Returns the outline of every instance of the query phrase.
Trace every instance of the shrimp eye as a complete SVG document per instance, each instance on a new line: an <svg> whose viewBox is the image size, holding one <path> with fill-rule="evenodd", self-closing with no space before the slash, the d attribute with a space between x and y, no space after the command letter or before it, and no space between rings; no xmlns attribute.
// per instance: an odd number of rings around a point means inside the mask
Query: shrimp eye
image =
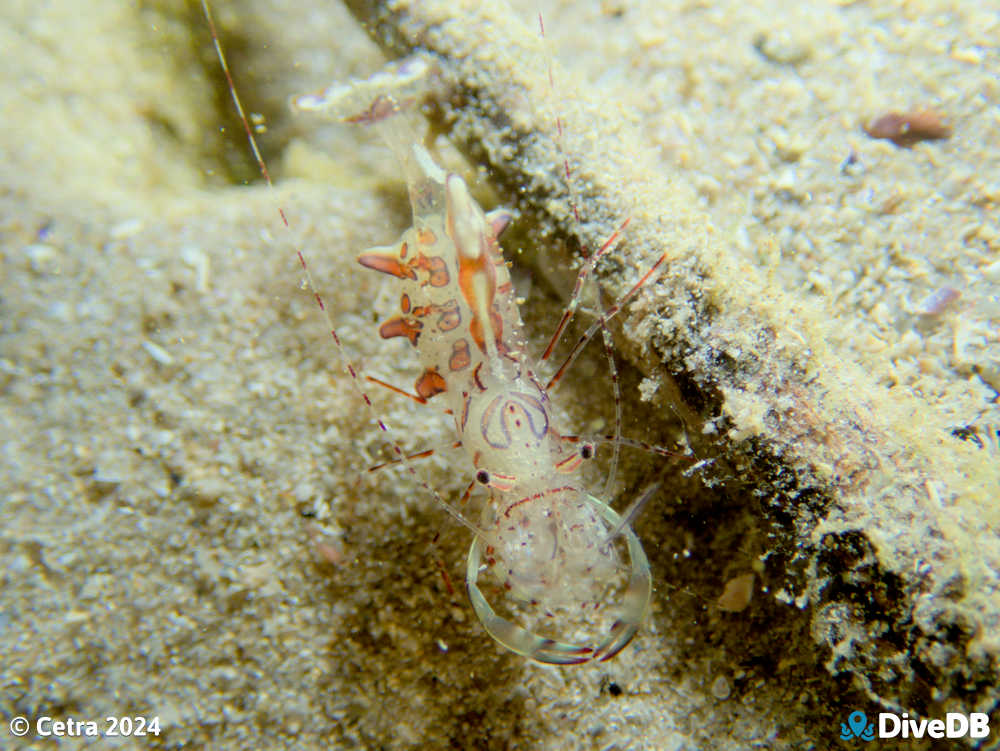
<svg viewBox="0 0 1000 751"><path fill-rule="evenodd" d="M476 474L476 481L480 484L485 486L489 484L490 480L490 473L484 469L479 469Z"/></svg>
<svg viewBox="0 0 1000 751"><path fill-rule="evenodd" d="M593 444L588 442L583 444L580 449L580 455L582 459L587 460L593 458L595 452L595 448Z"/></svg>

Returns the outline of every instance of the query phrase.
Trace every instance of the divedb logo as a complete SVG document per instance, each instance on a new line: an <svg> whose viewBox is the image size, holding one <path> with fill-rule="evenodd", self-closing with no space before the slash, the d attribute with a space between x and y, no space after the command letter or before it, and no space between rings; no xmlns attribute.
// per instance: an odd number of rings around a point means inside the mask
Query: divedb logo
<svg viewBox="0 0 1000 751"><path fill-rule="evenodd" d="M857 710L848 715L846 722L840 722L840 740L869 741L876 739L905 738L919 739L924 737L936 739L947 738L951 739L962 738L983 739L990 735L989 716L984 713L967 713L948 712L944 719L913 719L906 713L899 714L883 712L878 715L877 724L869 722L864 712Z"/></svg>

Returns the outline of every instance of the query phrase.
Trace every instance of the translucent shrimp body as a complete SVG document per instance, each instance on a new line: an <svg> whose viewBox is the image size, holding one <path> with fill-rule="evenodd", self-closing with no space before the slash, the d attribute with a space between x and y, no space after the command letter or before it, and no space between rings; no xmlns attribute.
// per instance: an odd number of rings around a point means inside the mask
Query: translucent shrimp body
<svg viewBox="0 0 1000 751"><path fill-rule="evenodd" d="M414 137L401 111L407 102L416 98L430 64L424 57L398 63L368 80L295 99L295 109L376 126L397 155L406 176L413 209L413 224L395 244L365 250L357 259L363 266L397 278L400 289L400 311L379 327L382 338L405 337L416 350L424 367L414 389L423 401L443 394L449 405L462 448L488 497L477 522L469 523L477 532L468 555L467 588L475 611L490 635L512 651L542 662L564 664L610 659L631 640L643 619L651 593L649 566L639 540L611 507L585 490L581 467L593 448L563 437L555 425L548 394L532 370L510 276L497 239L512 219L505 210L483 213L460 176L443 171ZM620 601L604 637L577 645L541 636L496 612L479 587L479 575L490 569L512 599L549 611L600 606L616 578L625 580L617 589ZM620 526L630 563L626 570L611 538Z"/></svg>

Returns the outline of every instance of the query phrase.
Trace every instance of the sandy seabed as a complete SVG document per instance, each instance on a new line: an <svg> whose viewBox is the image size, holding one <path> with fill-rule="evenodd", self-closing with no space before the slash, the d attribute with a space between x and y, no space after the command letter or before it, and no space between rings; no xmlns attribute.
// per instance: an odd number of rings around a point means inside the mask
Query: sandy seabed
<svg viewBox="0 0 1000 751"><path fill-rule="evenodd" d="M298 269L293 248L304 246L349 357L362 370L405 385L420 369L404 345L376 338L376 324L397 306L394 290L352 262L357 250L396 239L409 217L390 153L369 135L290 119L286 97L377 69L381 56L344 9L252 1L215 9L250 111L265 114L263 144L278 178L276 191L240 185L253 176L198 6L167 1L144 4L10 2L0 26L5 63L0 92L0 260L0 538L5 562L0 607L0 709L5 717L101 720L109 715L158 716L160 735L123 741L122 747L301 748L829 748L851 709L878 710L805 612L760 590L743 613L725 613L713 605L729 578L760 571L768 531L753 527L753 509L719 505L689 515L682 498L669 498L638 523L658 580L651 616L635 642L612 662L567 669L540 666L503 651L483 632L461 592L448 594L437 560L460 582L468 539L404 473L364 471L384 457L384 441L348 381ZM829 350L868 373L888 404L905 391L912 424L979 473L996 479L1000 342L1000 158L997 116L1000 19L984 5L923 2L878 9L863 3L800 3L789 13L775 3L628 4L611 1L543 6L550 52L574 80L607 93L609 115L631 122L662 172L694 194L716 238L825 328ZM950 123L951 138L904 148L866 136L859 124L883 112L934 108ZM452 440L446 418L378 390L375 407L405 445L418 449ZM539 350L561 311L560 288L542 271L516 266L528 327ZM611 399L597 352L563 388L571 419L607 425ZM642 431L650 382L633 365L622 364L627 431ZM429 482L454 498L469 481L463 465L446 452L423 464ZM652 459L626 459L621 492L635 493ZM995 547L996 494L975 521ZM0 727L4 747L48 748L49 740L12 738ZM537 10L526 5L509 11L531 28ZM1000 611L995 591L984 586L984 613ZM997 637L986 633L977 647L996 656ZM279 225L277 205L286 207L292 231ZM942 289L959 293L939 310Z"/></svg>

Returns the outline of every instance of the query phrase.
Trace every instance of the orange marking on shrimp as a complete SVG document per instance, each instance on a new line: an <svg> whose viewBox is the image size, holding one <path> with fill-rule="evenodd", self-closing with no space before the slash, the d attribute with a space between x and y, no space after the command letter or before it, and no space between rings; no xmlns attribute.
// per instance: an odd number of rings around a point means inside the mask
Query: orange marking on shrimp
<svg viewBox="0 0 1000 751"><path fill-rule="evenodd" d="M472 320L470 324L470 333L480 351L486 353L484 325L478 311L492 308L495 291L495 269L484 254L471 258L459 253L459 284L462 294L472 311ZM490 316L494 339L498 341L502 335L502 320L496 319Z"/></svg>
<svg viewBox="0 0 1000 751"><path fill-rule="evenodd" d="M403 293L401 297L400 307L403 313L409 313L411 309L411 302L410 298L407 294Z"/></svg>
<svg viewBox="0 0 1000 751"><path fill-rule="evenodd" d="M407 265L400 262L400 258L390 253L378 252L367 252L358 256L357 260L361 265L381 273L389 274L401 279L417 280L416 273ZM405 257L406 242L402 244L400 257Z"/></svg>
<svg viewBox="0 0 1000 751"><path fill-rule="evenodd" d="M477 483L473 481L468 484L468 485L459 502L459 506L465 506L469 500L472 492L474 488Z"/></svg>
<svg viewBox="0 0 1000 751"><path fill-rule="evenodd" d="M381 325L379 330L380 336L384 339L388 339L396 337L404 337L408 338L412 345L416 347L423 324L419 321L401 316L396 316L386 321Z"/></svg>
<svg viewBox="0 0 1000 751"><path fill-rule="evenodd" d="M482 324L478 316L474 312L470 324L470 333L476 345L481 352L486 352L485 341Z"/></svg>
<svg viewBox="0 0 1000 751"><path fill-rule="evenodd" d="M418 395L424 399L428 399L447 390L447 385L445 380L437 370L429 368L422 373L415 383L415 390Z"/></svg>
<svg viewBox="0 0 1000 751"><path fill-rule="evenodd" d="M432 304L413 307L411 311L404 308L404 312L410 312L415 318L425 318L435 313L439 314L437 325L440 332L447 332L456 329L461 323L462 317L456 300L451 299L443 304Z"/></svg>
<svg viewBox="0 0 1000 751"><path fill-rule="evenodd" d="M463 339L454 343L449 361L449 368L452 372L456 372L466 368L470 365L471 361L469 346L467 340Z"/></svg>
<svg viewBox="0 0 1000 751"><path fill-rule="evenodd" d="M495 238L475 225L474 220L477 210L472 209L475 205L461 179L453 175L449 175L446 188L447 205L445 222L447 234L457 248L458 282L462 295L471 310L470 333L479 350L486 353L486 326L490 327L493 340L499 343L502 338L503 320L492 313L496 291L496 270L489 251L491 242L495 245ZM489 321L482 321L482 311L488 311Z"/></svg>
<svg viewBox="0 0 1000 751"><path fill-rule="evenodd" d="M439 307L441 314L437 321L439 330L443 332L447 332L455 329L460 326L462 319L458 304L456 300L453 299L448 301L445 305Z"/></svg>
<svg viewBox="0 0 1000 751"><path fill-rule="evenodd" d="M410 263L411 267L428 272L428 278L422 284L429 284L433 287L442 287L447 286L450 282L450 275L448 270L446 261L439 256L427 256L420 253Z"/></svg>

